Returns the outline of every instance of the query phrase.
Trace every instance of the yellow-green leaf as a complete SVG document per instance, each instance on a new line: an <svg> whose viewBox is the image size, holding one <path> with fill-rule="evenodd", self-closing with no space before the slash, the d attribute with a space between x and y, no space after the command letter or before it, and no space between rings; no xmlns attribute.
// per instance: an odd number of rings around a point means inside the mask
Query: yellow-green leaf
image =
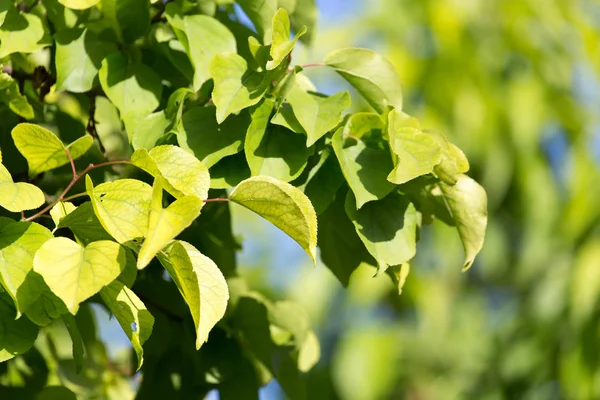
<svg viewBox="0 0 600 400"><path fill-rule="evenodd" d="M56 229L57 229L59 225L62 218L63 218L72 212L77 208L73 203L67 202L59 201L49 212L55 225Z"/></svg>
<svg viewBox="0 0 600 400"><path fill-rule="evenodd" d="M210 178L208 170L204 164L191 154L179 147L170 145L164 145L155 147L148 152L146 149L139 149L134 152L131 158L131 162L135 165L149 173L156 178L164 178L164 188L172 195L177 198L184 196L195 196L202 200L207 198L210 185Z"/></svg>
<svg viewBox="0 0 600 400"><path fill-rule="evenodd" d="M201 253L189 243L177 240L171 247L168 253L168 259L163 256L159 258L177 286L188 306L192 315L197 331L196 346L198 350L208 339L209 332L219 320L223 318L226 310L229 294L226 281L221 271L213 261Z"/></svg>
<svg viewBox="0 0 600 400"><path fill-rule="evenodd" d="M32 13L18 11L14 6L7 11L4 22L0 28L0 58L3 58L13 53L32 53L45 47L51 45L51 38L43 21L39 16Z"/></svg>
<svg viewBox="0 0 600 400"><path fill-rule="evenodd" d="M69 163L69 159L65 151L65 148L69 150L71 156L74 160L86 153L93 143L93 138L89 135L84 135L66 147L61 140L54 134L48 130L37 125L26 123L21 123L12 130L12 135L15 145L19 151L27 160L29 167L29 175L34 176L42 172L54 169Z"/></svg>
<svg viewBox="0 0 600 400"><path fill-rule="evenodd" d="M270 50L271 60L267 62L266 66L268 70L272 70L280 65L286 57L290 54L299 38L306 33L307 29L303 27L298 31L293 39L290 39L290 22L288 14L285 9L281 8L273 15L272 26L272 41Z"/></svg>
<svg viewBox="0 0 600 400"><path fill-rule="evenodd" d="M150 185L135 179L122 179L111 182L103 183L95 187L89 175L86 178L86 190L91 200L96 215L99 221L109 234L122 244L141 237L145 236L148 228L148 220L152 191Z"/></svg>
<svg viewBox="0 0 600 400"><path fill-rule="evenodd" d="M75 315L79 308L80 303L97 293L105 286L116 279L125 267L127 261L125 248L121 247L118 243L106 240L93 242L84 247L66 237L58 237L45 242L37 252L34 258L34 270L41 275L54 294L63 300L70 312Z"/></svg>
<svg viewBox="0 0 600 400"><path fill-rule="evenodd" d="M143 363L143 345L150 336L154 325L154 318L143 303L131 289L127 288L121 281L115 281L100 290L100 294L105 304L114 315L131 342L138 358L138 363L137 370L140 369Z"/></svg>
<svg viewBox="0 0 600 400"><path fill-rule="evenodd" d="M487 196L485 190L476 181L465 175L458 175L456 185L449 185L445 183L440 183L440 187L455 221L458 232L464 247L465 255L465 260L463 271L468 269L481 249L483 245L487 223Z"/></svg>
<svg viewBox="0 0 600 400"><path fill-rule="evenodd" d="M201 199L195 196L185 196L180 198L171 204L164 210L162 204L163 178L157 177L154 183L148 223L148 230L138 256L137 266L139 270L146 267L158 252L162 250L165 246L186 228L199 216L203 203Z"/></svg>
<svg viewBox="0 0 600 400"><path fill-rule="evenodd" d="M31 184L22 182L14 183L11 175L4 165L0 164L0 206L12 212L22 212L20 211L35 209L41 206L45 201L44 193L37 187Z"/></svg>
<svg viewBox="0 0 600 400"><path fill-rule="evenodd" d="M417 121L400 112L393 110L389 113L388 120L388 132L391 151L396 155L396 163L395 167L388 177L388 181L398 184L405 183L419 176L433 172L435 166L439 164L442 160L442 148L436 139L431 135L422 131L415 121Z"/></svg>
<svg viewBox="0 0 600 400"><path fill-rule="evenodd" d="M309 255L314 263L316 263L317 221L316 214L310 200L297 188L289 184L267 176L256 176L243 181L234 189L230 196L230 200L243 206L253 211L269 221L286 233L299 244Z"/></svg>
<svg viewBox="0 0 600 400"><path fill-rule="evenodd" d="M57 1L65 6L65 7L77 10L83 10L92 7L100 2L100 0L59 0Z"/></svg>

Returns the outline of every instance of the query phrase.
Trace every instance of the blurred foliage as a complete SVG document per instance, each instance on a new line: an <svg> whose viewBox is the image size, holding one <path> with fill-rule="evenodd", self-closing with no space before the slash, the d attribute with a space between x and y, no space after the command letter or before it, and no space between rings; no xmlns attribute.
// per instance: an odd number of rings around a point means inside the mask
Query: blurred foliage
<svg viewBox="0 0 600 400"><path fill-rule="evenodd" d="M290 290L294 299L304 305L320 328L322 360L312 374L314 398L359 400L378 399L600 399L599 307L600 287L600 165L600 4L593 0L570 1L556 0L382 0L366 2L353 20L320 30L315 49L301 55L314 60L333 48L361 45L381 51L391 59L403 80L405 99L404 111L420 119L423 126L446 132L465 152L471 163L473 175L488 191L490 216L486 241L480 258L466 274L458 272L461 254L460 244L449 229L439 224L422 236L418 252L401 297L384 277L365 282L356 275L373 275L375 270L365 264L353 274L348 292L342 292L335 280L325 280L326 271L304 271ZM317 84L339 85L333 76L315 68L309 72Z"/></svg>

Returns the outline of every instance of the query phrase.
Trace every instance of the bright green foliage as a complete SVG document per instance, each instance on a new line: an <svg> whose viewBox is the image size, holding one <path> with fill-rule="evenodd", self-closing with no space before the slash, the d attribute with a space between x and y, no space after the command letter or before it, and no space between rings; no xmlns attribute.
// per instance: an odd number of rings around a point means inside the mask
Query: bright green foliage
<svg viewBox="0 0 600 400"><path fill-rule="evenodd" d="M12 137L17 148L27 161L29 166L29 175L32 177L42 172L51 170L67 164L71 161L65 150L66 148L69 152L73 160L83 156L92 145L94 139L86 134L66 147L59 138L51 132L39 126L31 124L25 123L19 125L12 130Z"/></svg>
<svg viewBox="0 0 600 400"><path fill-rule="evenodd" d="M316 262L317 223L315 211L309 199L297 188L269 177L254 177L241 182L231 194L230 200L255 212L279 227L306 250L314 263Z"/></svg>
<svg viewBox="0 0 600 400"><path fill-rule="evenodd" d="M0 2L0 55L4 70L0 76L0 146L0 305L0 361L12 360L0 366L0 395L27 398L98 398L119 399L140 398L201 398L216 388L221 399L257 398L259 388L275 378L289 398L303 400L311 394L310 377L322 354L313 319L295 301L270 301L236 265L236 253L242 243L232 225L231 208L240 206L252 211L291 237L317 265L319 257L345 287L369 265L389 274L400 292L415 256L421 228L437 219L455 227L464 244L466 269L481 249L487 221L486 193L465 174L470 166L464 154L441 133L423 130L417 120L403 113L399 76L390 62L370 50L353 48L332 52L323 63L293 65L297 43L310 44L316 15L315 0L237 0L257 31L240 24L232 1L46 0L42 2ZM309 66L321 66L339 73L374 109L366 112L347 90L330 96L320 93L305 72ZM99 340L91 303L113 315L133 347L116 356Z"/></svg>

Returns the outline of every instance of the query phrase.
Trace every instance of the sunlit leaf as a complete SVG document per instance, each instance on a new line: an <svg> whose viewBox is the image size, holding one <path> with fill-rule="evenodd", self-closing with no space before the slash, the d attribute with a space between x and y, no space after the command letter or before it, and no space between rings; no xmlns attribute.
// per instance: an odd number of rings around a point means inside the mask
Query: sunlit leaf
<svg viewBox="0 0 600 400"><path fill-rule="evenodd" d="M100 0L57 0L66 7L73 9L80 10L86 9L92 7L100 2Z"/></svg>
<svg viewBox="0 0 600 400"><path fill-rule="evenodd" d="M309 199L298 189L287 183L265 176L256 176L248 179L240 183L230 195L230 200L247 208L266 219L281 229L305 249L315 264L316 262L317 221L314 209Z"/></svg>
<svg viewBox="0 0 600 400"><path fill-rule="evenodd" d="M45 47L51 45L51 38L44 23L40 17L32 13L21 12L13 7L8 10L3 23L0 28L0 58L4 58L8 55L15 53L32 53Z"/></svg>
<svg viewBox="0 0 600 400"><path fill-rule="evenodd" d="M285 9L281 8L273 15L272 26L272 39L270 51L271 60L267 62L266 67L269 71L280 65L283 61L292 51L298 39L307 32L306 27L302 27L295 35L293 39L290 39L290 22L288 14Z"/></svg>
<svg viewBox="0 0 600 400"><path fill-rule="evenodd" d="M263 41L264 44L270 44L272 33L272 20L277 10L278 6L277 0L237 0L237 2L248 16L256 28Z"/></svg>
<svg viewBox="0 0 600 400"><path fill-rule="evenodd" d="M14 183L11 175L4 165L0 164L0 207L4 208L12 212L19 212L25 210L35 209L41 206L45 201L44 193L36 186L32 184L22 182Z"/></svg>
<svg viewBox="0 0 600 400"><path fill-rule="evenodd" d="M394 66L387 60L380 55L371 50L356 48L348 48L346 49L336 50L328 54L325 59L325 63L330 66L353 86L377 112L383 113L388 105L394 106L398 110L402 110L402 92L400 80Z"/></svg>
<svg viewBox="0 0 600 400"><path fill-rule="evenodd" d="M71 313L75 315L79 308L79 304L93 295L99 292L101 288L113 281L117 278L126 265L126 250L117 243L110 241L95 241L84 247L65 237L49 239L37 252L34 258L34 270L42 276L49 287L65 304Z"/></svg>
<svg viewBox="0 0 600 400"><path fill-rule="evenodd" d="M180 198L171 204L164 210L162 204L163 178L157 176L154 183L148 223L148 230L138 256L137 266L139 270L146 267L158 252L162 250L165 246L186 228L199 216L203 203L201 199L195 196L185 196Z"/></svg>
<svg viewBox="0 0 600 400"><path fill-rule="evenodd" d="M20 116L26 119L30 119L34 118L34 111L26 96L22 95L17 82L9 75L2 72L0 75L0 101L8 105L11 110Z"/></svg>

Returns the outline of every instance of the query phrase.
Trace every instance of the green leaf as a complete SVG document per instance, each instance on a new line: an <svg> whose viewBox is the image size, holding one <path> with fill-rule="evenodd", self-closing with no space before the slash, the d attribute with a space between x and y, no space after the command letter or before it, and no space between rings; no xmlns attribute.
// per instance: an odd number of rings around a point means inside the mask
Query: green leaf
<svg viewBox="0 0 600 400"><path fill-rule="evenodd" d="M250 123L250 120L247 113L243 112L238 115L232 115L219 125L216 119L216 107L196 107L188 110L183 114L180 128L177 133L178 141L181 147L193 153L206 167L210 168L222 159L227 156L235 154L242 150L246 131Z"/></svg>
<svg viewBox="0 0 600 400"><path fill-rule="evenodd" d="M55 204L49 212L52 219L57 229L58 228L61 220L77 208L73 203L60 201Z"/></svg>
<svg viewBox="0 0 600 400"><path fill-rule="evenodd" d="M293 12L290 16L292 29L295 31L299 31L303 26L307 26L307 33L300 38L301 41L308 45L312 44L312 41L317 23L317 18L318 12L315 0L295 0L296 6Z"/></svg>
<svg viewBox="0 0 600 400"><path fill-rule="evenodd" d="M230 200L247 208L268 220L287 234L299 244L309 255L314 263L316 263L317 221L315 212L309 199L300 190L289 184L267 176L256 176L241 182L230 195Z"/></svg>
<svg viewBox="0 0 600 400"><path fill-rule="evenodd" d="M342 172L348 183L356 198L356 208L361 208L367 203L371 201L382 199L393 190L395 186L387 180L388 173L393 167L392 161L387 151L368 147L362 140L344 139L342 127L333 135L332 141L332 145L340 165Z"/></svg>
<svg viewBox="0 0 600 400"><path fill-rule="evenodd" d="M18 182L20 183L14 183L11 175L4 165L0 164L0 207L4 208L12 212L18 212L35 209L41 206L45 201L44 193L36 186L28 183Z"/></svg>
<svg viewBox="0 0 600 400"><path fill-rule="evenodd" d="M142 119L139 119L135 126L131 141L132 145L135 150L144 148L147 149L152 149L167 130L171 124L171 121L166 117L164 109L160 111L148 115Z"/></svg>
<svg viewBox="0 0 600 400"><path fill-rule="evenodd" d="M110 24L120 40L122 40L127 43L132 43L138 38L142 37L148 30L150 26L150 5L148 0L101 0L102 9L104 16Z"/></svg>
<svg viewBox="0 0 600 400"><path fill-rule="evenodd" d="M32 347L37 337L39 331L38 327L25 317L15 320L15 311L11 303L10 297L4 293L0 293L0 326L3 326L0 330L0 362L3 362L27 351Z"/></svg>
<svg viewBox="0 0 600 400"><path fill-rule="evenodd" d="M43 389L37 394L36 400L77 400L77 398L73 392L67 388L63 386L48 386Z"/></svg>
<svg viewBox="0 0 600 400"><path fill-rule="evenodd" d="M190 310L196 327L196 348L198 349L208 340L209 332L224 315L226 310L229 297L228 287L224 277L220 270L212 260L201 253L189 243L177 240L169 249L167 261L163 256L159 258L180 291Z"/></svg>
<svg viewBox="0 0 600 400"><path fill-rule="evenodd" d="M216 55L211 61L209 68L210 74L214 81L214 87L212 99L217 109L217 122L222 123L230 114L235 113L258 103L266 92L268 85L264 83L264 78L263 74L249 70L246 60L240 56L234 53L224 53Z"/></svg>
<svg viewBox="0 0 600 400"><path fill-rule="evenodd" d="M45 243L37 252L34 258L34 270L40 274L52 291L62 300L73 315L77 313L80 303L99 292L101 288L113 281L120 275L126 264L126 250L117 243L105 240L93 242L84 247L67 238L60 237L51 239Z"/></svg>
<svg viewBox="0 0 600 400"><path fill-rule="evenodd" d="M343 111L350 106L350 95L346 92L338 93L332 96L323 96L303 91L298 85L294 85L287 95L285 101L289 103L298 122L308 136L306 146L310 147L318 140L328 132L336 127L341 120Z"/></svg>
<svg viewBox="0 0 600 400"><path fill-rule="evenodd" d="M318 217L318 225L319 229L318 242L321 260L334 274L345 288L349 285L350 277L354 271L363 262L371 264L375 264L375 262L367 250L356 232L355 228L344 210L344 204L348 188L342 188L338 192L334 202Z"/></svg>
<svg viewBox="0 0 600 400"><path fill-rule="evenodd" d="M44 23L36 14L21 12L12 6L6 14L4 22L0 28L0 58L4 58L8 55L15 53L32 53L45 47L51 45L51 39Z"/></svg>
<svg viewBox="0 0 600 400"><path fill-rule="evenodd" d="M452 186L444 183L440 183L441 190L455 221L458 232L464 247L465 255L465 260L463 271L468 269L481 249L483 245L487 223L487 196L485 190L479 184L469 177L465 175L458 175L456 184Z"/></svg>
<svg viewBox="0 0 600 400"><path fill-rule="evenodd" d="M85 351L84 346L83 340L75 319L72 314L62 314L62 319L67 329L72 341L72 350L73 358L75 362L75 372L80 373L83 367L83 359Z"/></svg>
<svg viewBox="0 0 600 400"><path fill-rule="evenodd" d="M90 202L85 202L60 220L58 228L67 228L71 230L79 241L86 245L92 242L103 240L113 240L112 236L107 233L95 214L92 203Z"/></svg>
<svg viewBox="0 0 600 400"><path fill-rule="evenodd" d="M456 184L459 175L468 172L470 165L465 155L460 148L449 142L447 138L443 134L433 131L426 131L426 133L436 140L441 148L441 160L439 164L434 167L434 173L443 181L448 184L452 185Z"/></svg>
<svg viewBox="0 0 600 400"><path fill-rule="evenodd" d="M306 336L306 338L300 347L298 357L298 369L302 372L306 373L311 370L314 365L319 361L320 357L320 345L318 339L316 335L312 330Z"/></svg>
<svg viewBox="0 0 600 400"><path fill-rule="evenodd" d="M298 177L306 167L308 158L314 150L305 147L304 136L277 125L269 124L271 113L274 106L274 100L266 99L251 111L251 117L252 121L246 134L244 149L248 163L253 176L260 175L267 175L282 181L288 182Z"/></svg>
<svg viewBox="0 0 600 400"><path fill-rule="evenodd" d="M245 156L243 152L224 158L216 164L210 169L211 181L210 185L211 189L227 189L235 186L245 179L249 178L252 175Z"/></svg>
<svg viewBox="0 0 600 400"><path fill-rule="evenodd" d="M87 29L71 29L63 30L55 34L56 52L56 69L57 79L56 86L57 90L64 90L78 93L82 93L92 89L103 59L108 55L117 51L116 45L99 40L97 34Z"/></svg>
<svg viewBox="0 0 600 400"><path fill-rule="evenodd" d="M416 250L417 213L414 206L403 196L393 192L381 200L367 203L357 211L355 207L355 199L351 191L346 198L345 209L348 216L352 221L358 235L371 255L375 258L378 265L378 275L384 272L388 267L405 263L414 257Z"/></svg>
<svg viewBox="0 0 600 400"><path fill-rule="evenodd" d="M199 216L203 203L201 199L195 196L185 196L180 198L171 204L164 210L162 206L162 193L164 179L157 177L154 183L148 225L148 230L138 256L137 266L139 270L146 267L158 252L185 229Z"/></svg>
<svg viewBox="0 0 600 400"><path fill-rule="evenodd" d="M131 163L144 170L156 178L163 178L165 189L172 195L177 198L190 195L195 196L202 200L207 199L210 182L210 178L207 167L195 157L181 148L176 146L168 145L156 146L148 152L146 149L139 149L134 152L131 158Z"/></svg>
<svg viewBox="0 0 600 400"><path fill-rule="evenodd" d="M431 135L422 131L415 120L400 112L393 110L389 113L388 135L391 149L397 157L397 161L395 167L388 177L389 181L397 184L401 184L409 181L419 176L433 172L435 166L441 162L442 158L442 149L436 139Z"/></svg>
<svg viewBox="0 0 600 400"><path fill-rule="evenodd" d="M39 326L46 326L50 324L55 320L61 317L61 315L69 313L63 301L56 296L47 285L39 274L32 270L29 275L33 278L39 281L40 293L35 302L28 307L23 313L33 322Z"/></svg>
<svg viewBox="0 0 600 400"><path fill-rule="evenodd" d="M13 298L17 311L17 317L36 301L40 294L44 285L36 274L32 273L34 255L42 245L53 237L48 229L36 223L30 222L15 222L5 225L0 231L0 282L8 294Z"/></svg>
<svg viewBox="0 0 600 400"><path fill-rule="evenodd" d="M19 151L27 160L29 167L29 176L32 177L49 170L55 169L61 166L68 164L70 161L65 149L68 149L73 160L77 159L86 153L93 144L93 138L89 135L85 135L79 138L75 141L67 146L54 134L48 130L37 125L28 123L20 123L12 131L12 137L16 146Z"/></svg>
<svg viewBox="0 0 600 400"><path fill-rule="evenodd" d="M401 295L403 288L407 278L410 271L410 263L405 263L403 264L390 267L387 271L396 286L398 291L398 295Z"/></svg>
<svg viewBox="0 0 600 400"><path fill-rule="evenodd" d="M169 4L167 7L167 17L176 34L183 45L194 67L193 90L197 91L201 88L203 84L211 78L209 71L209 64L215 55L226 52L236 53L237 49L235 38L229 29L216 19L205 15L187 15L182 17L178 15L173 15L177 8L175 4Z"/></svg>
<svg viewBox="0 0 600 400"><path fill-rule="evenodd" d="M65 7L77 10L83 10L92 7L100 2L100 0L58 0L59 3L64 5Z"/></svg>
<svg viewBox="0 0 600 400"><path fill-rule="evenodd" d="M270 51L271 60L267 62L266 67L269 71L279 66L292 51L298 39L306 33L306 27L302 27L296 34L294 38L290 40L290 22L288 14L285 9L281 8L273 15L272 26L272 41Z"/></svg>
<svg viewBox="0 0 600 400"><path fill-rule="evenodd" d="M360 112L351 115L344 127L344 135L359 139L364 137L362 136L376 136L377 138L382 137L383 131L385 128L385 124L381 116L375 113L367 112Z"/></svg>
<svg viewBox="0 0 600 400"><path fill-rule="evenodd" d="M115 281L101 289L100 294L103 301L110 311L114 314L122 328L131 342L136 353L138 360L137 370L141 369L143 362L143 345L148 339L152 332L154 324L154 318L140 299L120 281Z"/></svg>
<svg viewBox="0 0 600 400"><path fill-rule="evenodd" d="M328 54L325 59L325 64L329 65L354 87L378 113L384 113L387 106L393 106L398 110L402 110L402 92L400 80L394 66L386 59L371 50L355 48L349 48L334 51Z"/></svg>
<svg viewBox="0 0 600 400"><path fill-rule="evenodd" d="M316 214L319 215L327 209L334 199L337 191L345 181L338 162L330 147L325 147L320 156L319 162L311 170L308 176L307 181L303 188L304 192L314 206Z"/></svg>
<svg viewBox="0 0 600 400"><path fill-rule="evenodd" d="M150 68L144 64L131 63L123 53L115 53L106 57L102 62L99 72L99 78L102 88L111 102L117 107L123 120L136 120L149 114L159 106L162 90L161 78Z"/></svg>
<svg viewBox="0 0 600 400"><path fill-rule="evenodd" d="M18 115L26 119L34 119L34 111L26 96L22 95L17 82L8 74L2 72L0 75L0 101L7 105L10 109L12 111Z"/></svg>
<svg viewBox="0 0 600 400"><path fill-rule="evenodd" d="M278 7L277 0L237 0L237 2L253 23L262 39L264 44L269 44L272 36L272 21Z"/></svg>
<svg viewBox="0 0 600 400"><path fill-rule="evenodd" d="M146 183L133 179L121 179L111 182L107 182L94 187L91 178L87 174L86 179L86 190L90 198L95 213L105 230L118 242L122 244L145 236L148 228L148 219L152 193L152 188Z"/></svg>

